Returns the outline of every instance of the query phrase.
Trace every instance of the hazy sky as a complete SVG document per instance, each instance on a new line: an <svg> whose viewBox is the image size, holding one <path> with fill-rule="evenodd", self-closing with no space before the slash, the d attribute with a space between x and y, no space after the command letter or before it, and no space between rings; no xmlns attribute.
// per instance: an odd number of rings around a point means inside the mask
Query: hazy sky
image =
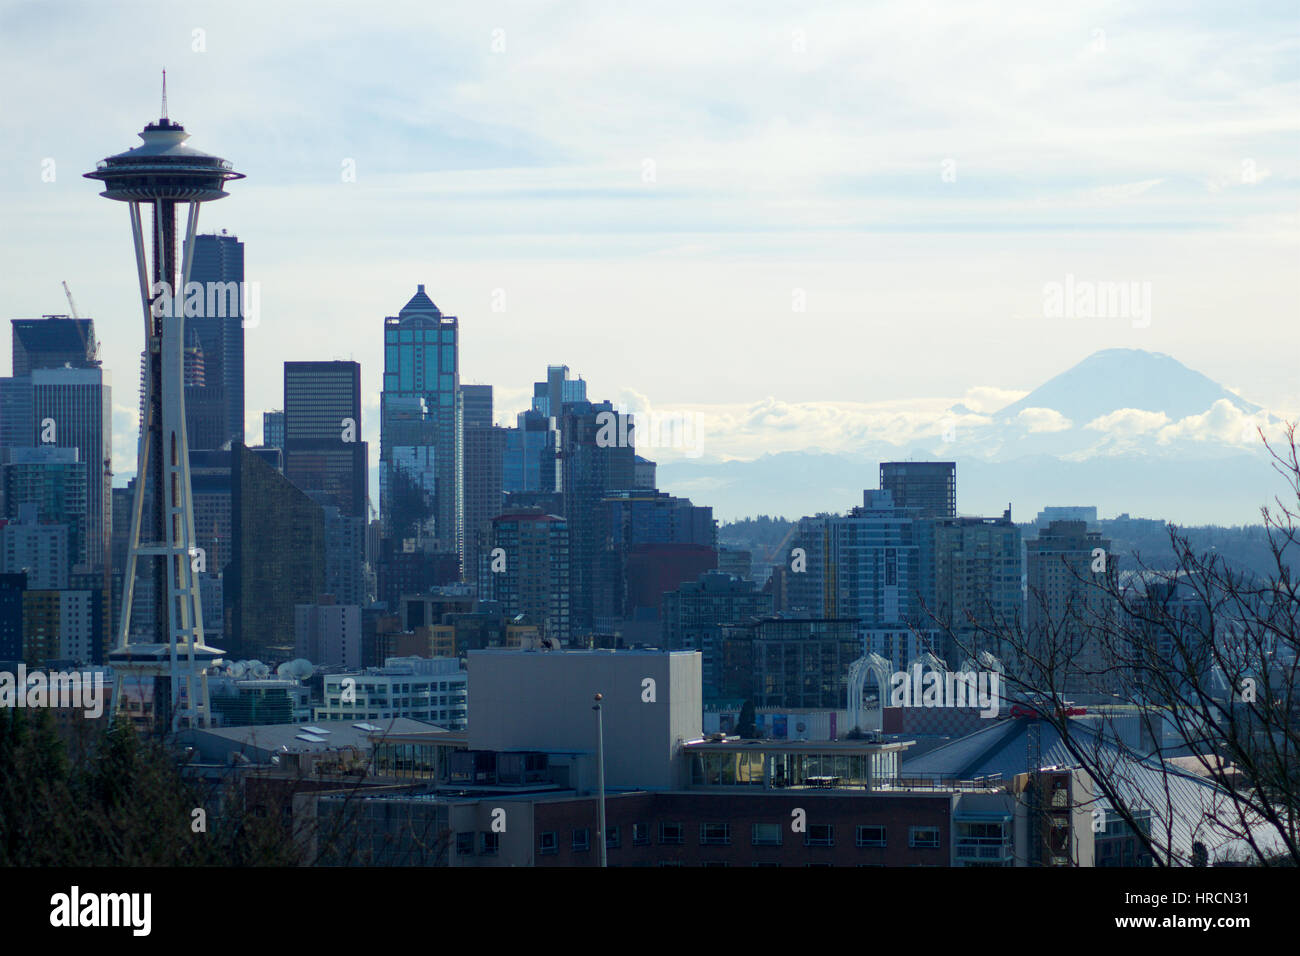
<svg viewBox="0 0 1300 956"><path fill-rule="evenodd" d="M462 320L462 381L496 385L498 420L511 421L548 363L565 363L588 380L591 396L701 412L737 424L709 432L707 455L750 457L770 448L761 423L795 416L779 446L835 447L846 417L904 429L960 399L976 411L995 409L1102 347L1161 350L1282 415L1299 411L1299 46L1295 3L1198 3L708 4L132 3L0 3L0 301L4 319L67 311L59 281L68 280L82 312L94 316L115 386L116 471L132 470L141 332L126 210L80 176L104 156L138 144L135 134L159 113L159 70L168 69L171 116L187 126L194 146L228 158L249 177L201 214L204 231L225 228L246 242L247 279L261 283L262 324L246 331L248 440L259 439L261 410L280 406L283 360L354 358L362 363L365 433L377 455L382 326L423 282L439 307ZM1151 283L1152 320L1044 318L1043 287L1065 279Z"/></svg>

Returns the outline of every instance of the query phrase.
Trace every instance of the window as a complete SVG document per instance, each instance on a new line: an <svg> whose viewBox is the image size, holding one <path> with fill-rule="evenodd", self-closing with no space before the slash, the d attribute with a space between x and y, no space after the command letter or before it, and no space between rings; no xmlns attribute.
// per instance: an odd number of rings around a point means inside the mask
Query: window
<svg viewBox="0 0 1300 956"><path fill-rule="evenodd" d="M650 845L650 832L648 823L633 823L633 844L637 846Z"/></svg>
<svg viewBox="0 0 1300 956"><path fill-rule="evenodd" d="M805 837L805 846L833 846L833 826L826 824L809 824Z"/></svg>
<svg viewBox="0 0 1300 956"><path fill-rule="evenodd" d="M782 825L777 823L755 823L752 828L752 846L780 846L782 842Z"/></svg>
<svg viewBox="0 0 1300 956"><path fill-rule="evenodd" d="M458 855L474 855L475 834L472 832L456 833L456 851Z"/></svg>
<svg viewBox="0 0 1300 956"><path fill-rule="evenodd" d="M571 847L573 851L577 852L588 851L590 848L590 833L589 828L572 829Z"/></svg>
<svg viewBox="0 0 1300 956"><path fill-rule="evenodd" d="M729 823L701 823L700 828L700 845L726 846L731 844Z"/></svg>
<svg viewBox="0 0 1300 956"><path fill-rule="evenodd" d="M886 832L884 826L858 825L856 833L856 846L861 847L886 847Z"/></svg>
<svg viewBox="0 0 1300 956"><path fill-rule="evenodd" d="M499 848L499 839L500 833L485 831L481 833L480 853L483 855L497 855Z"/></svg>
<svg viewBox="0 0 1300 956"><path fill-rule="evenodd" d="M545 831L540 834L539 851L539 855L552 855L558 853L558 834L554 831Z"/></svg>
<svg viewBox="0 0 1300 956"><path fill-rule="evenodd" d="M615 826L606 828L606 848L617 848L621 846L621 839L619 827Z"/></svg>
<svg viewBox="0 0 1300 956"><path fill-rule="evenodd" d="M702 864L705 868L713 867L729 867L730 863L723 861L707 861Z"/></svg>
<svg viewBox="0 0 1300 956"><path fill-rule="evenodd" d="M664 845L679 845L683 843L683 831L682 824L678 823L660 823L660 843Z"/></svg>
<svg viewBox="0 0 1300 956"><path fill-rule="evenodd" d="M909 847L914 848L938 848L940 844L939 827L920 827L914 826L909 828Z"/></svg>

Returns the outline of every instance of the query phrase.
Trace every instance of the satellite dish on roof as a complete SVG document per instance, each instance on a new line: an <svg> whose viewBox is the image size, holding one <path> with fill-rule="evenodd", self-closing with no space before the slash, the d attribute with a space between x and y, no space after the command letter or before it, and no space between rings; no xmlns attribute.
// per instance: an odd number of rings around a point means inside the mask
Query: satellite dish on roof
<svg viewBox="0 0 1300 956"><path fill-rule="evenodd" d="M277 676L284 679L300 680L310 677L314 670L314 666L308 659L298 658L278 665L276 672Z"/></svg>

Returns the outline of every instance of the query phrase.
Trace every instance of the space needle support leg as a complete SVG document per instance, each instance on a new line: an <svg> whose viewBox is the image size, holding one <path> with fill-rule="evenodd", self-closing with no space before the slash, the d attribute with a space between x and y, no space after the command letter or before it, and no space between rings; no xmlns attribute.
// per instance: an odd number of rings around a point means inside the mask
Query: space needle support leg
<svg viewBox="0 0 1300 956"><path fill-rule="evenodd" d="M137 449L136 486L131 509L127 547L126 564L123 577L123 596L117 646L121 648L127 646L132 614L144 496L150 449L148 440L150 399L147 393L144 400L145 418L141 423ZM131 201L128 205L137 269L140 295L143 313L146 344L152 333L149 284L139 203ZM113 709L115 715L124 702L120 673L115 681Z"/></svg>

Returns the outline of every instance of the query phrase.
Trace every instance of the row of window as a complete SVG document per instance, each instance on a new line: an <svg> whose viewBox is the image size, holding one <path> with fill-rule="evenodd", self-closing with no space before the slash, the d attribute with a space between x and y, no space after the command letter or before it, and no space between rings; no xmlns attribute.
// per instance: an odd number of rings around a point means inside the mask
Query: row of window
<svg viewBox="0 0 1300 956"><path fill-rule="evenodd" d="M702 846L732 846L731 823L700 823L698 843ZM777 823L754 823L751 830L751 846L783 846L784 825ZM941 847L940 828L936 826L909 826L908 831L908 847L915 849L932 849ZM887 847L887 828L882 825L857 825L855 833L855 846L862 848ZM803 836L804 846L834 846L834 824L808 824ZM659 823L659 845L684 845L684 826L680 823ZM546 831L539 834L539 855L558 853L559 839L557 831ZM590 850L590 828L571 830L571 851L580 852ZM633 823L632 828L632 845L647 846L651 844L649 823ZM620 829L616 826L606 829L606 846L611 849L621 846Z"/></svg>

